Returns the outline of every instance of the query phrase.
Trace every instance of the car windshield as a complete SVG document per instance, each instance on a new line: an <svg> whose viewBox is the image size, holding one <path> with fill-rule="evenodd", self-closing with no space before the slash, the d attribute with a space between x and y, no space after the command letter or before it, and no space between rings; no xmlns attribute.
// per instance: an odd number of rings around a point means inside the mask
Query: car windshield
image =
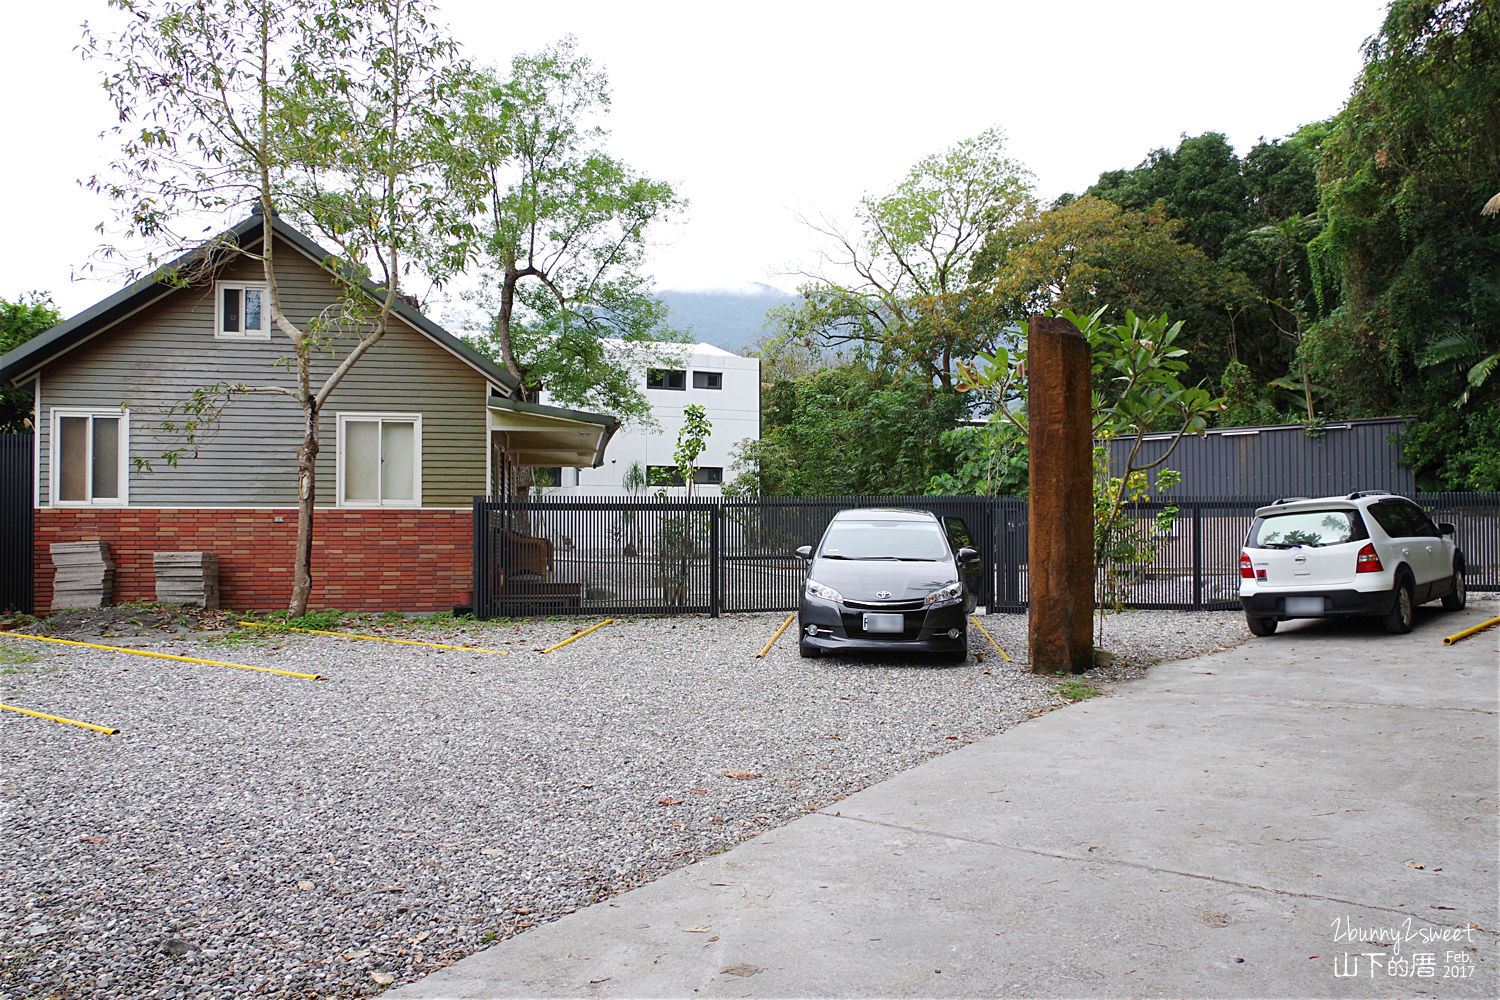
<svg viewBox="0 0 1500 1000"><path fill-rule="evenodd" d="M1344 510L1327 511L1300 511L1269 515L1259 522L1250 543L1253 547L1268 548L1284 548L1338 544L1353 540L1356 536L1355 524L1356 512Z"/></svg>
<svg viewBox="0 0 1500 1000"><path fill-rule="evenodd" d="M941 531L935 522L880 520L844 520L831 524L821 546L819 556L837 559L868 560L938 561L948 558L948 550Z"/></svg>

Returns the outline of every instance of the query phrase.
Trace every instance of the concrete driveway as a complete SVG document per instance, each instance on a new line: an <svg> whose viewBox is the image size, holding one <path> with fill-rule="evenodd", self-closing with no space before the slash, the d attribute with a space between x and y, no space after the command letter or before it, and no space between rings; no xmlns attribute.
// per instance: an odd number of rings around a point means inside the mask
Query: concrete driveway
<svg viewBox="0 0 1500 1000"><path fill-rule="evenodd" d="M1367 622L1301 622L1223 653L1160 665L1115 696L1077 704L949 754L655 883L535 929L389 994L393 997L897 996L1488 997L1500 996L1497 897L1500 626L1448 647L1442 637L1500 613L1492 599L1455 615L1424 607L1410 636L1387 636Z"/></svg>

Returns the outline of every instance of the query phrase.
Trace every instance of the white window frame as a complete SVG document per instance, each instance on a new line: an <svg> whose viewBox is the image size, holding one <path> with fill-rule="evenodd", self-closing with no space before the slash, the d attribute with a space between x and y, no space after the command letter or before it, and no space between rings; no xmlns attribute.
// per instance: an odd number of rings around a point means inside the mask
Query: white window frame
<svg viewBox="0 0 1500 1000"><path fill-rule="evenodd" d="M272 323L268 287L265 281L216 281L214 295L214 335L216 340L241 341L270 341ZM261 329L255 330L225 331L224 326L224 292L231 289L239 290L241 294L241 324L243 328L244 304L244 292L248 290L258 291L261 295Z"/></svg>
<svg viewBox="0 0 1500 1000"><path fill-rule="evenodd" d="M336 505L341 508L362 509L413 509L422 507L422 459L423 445L422 414L378 411L348 411L337 413L336 472ZM346 466L347 448L346 427L349 422L388 422L410 423L414 424L413 445L413 499L407 500L352 501L346 498Z"/></svg>
<svg viewBox="0 0 1500 1000"><path fill-rule="evenodd" d="M53 507L127 507L129 500L129 440L130 410L123 408L52 407L50 411L49 424L49 500ZM86 500L61 500L60 495L60 473L61 421L64 417L89 419L88 447L90 453L84 458L87 477ZM119 423L117 480L120 497L99 499L93 498L93 420L96 416L117 419Z"/></svg>

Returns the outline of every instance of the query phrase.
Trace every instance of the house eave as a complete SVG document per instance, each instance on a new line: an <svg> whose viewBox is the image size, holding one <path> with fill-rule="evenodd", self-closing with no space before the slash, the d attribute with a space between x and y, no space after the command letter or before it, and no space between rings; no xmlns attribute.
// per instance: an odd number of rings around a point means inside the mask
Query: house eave
<svg viewBox="0 0 1500 1000"><path fill-rule="evenodd" d="M583 468L596 468L603 464L605 449L619 426L618 419L607 415L509 399L490 399L488 406L488 427L490 432L504 434L507 453L516 464L527 467L561 466Z"/></svg>

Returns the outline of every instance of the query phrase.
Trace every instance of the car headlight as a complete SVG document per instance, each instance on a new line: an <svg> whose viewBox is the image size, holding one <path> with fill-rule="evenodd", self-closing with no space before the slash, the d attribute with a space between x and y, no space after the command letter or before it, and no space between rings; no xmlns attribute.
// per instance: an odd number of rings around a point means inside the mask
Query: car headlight
<svg viewBox="0 0 1500 1000"><path fill-rule="evenodd" d="M961 598L963 588L961 582L956 582L928 595L925 599L926 607L931 608L942 607L957 603Z"/></svg>
<svg viewBox="0 0 1500 1000"><path fill-rule="evenodd" d="M812 597L836 603L843 603L843 597L837 590L823 585L810 578L806 582L806 595Z"/></svg>

